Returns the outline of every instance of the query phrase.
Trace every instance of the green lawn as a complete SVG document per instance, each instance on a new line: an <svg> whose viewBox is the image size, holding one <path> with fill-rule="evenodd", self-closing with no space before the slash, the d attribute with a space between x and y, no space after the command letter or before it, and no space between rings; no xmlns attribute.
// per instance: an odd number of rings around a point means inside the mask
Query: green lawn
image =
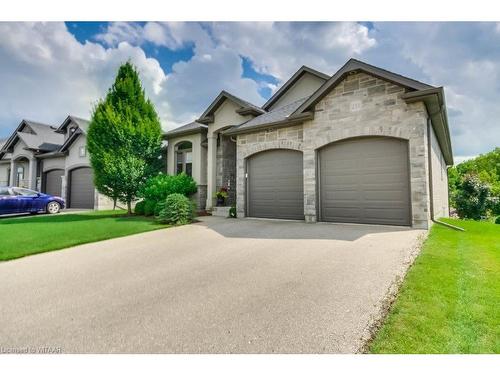
<svg viewBox="0 0 500 375"><path fill-rule="evenodd" d="M75 245L103 240L143 232L164 228L167 226L155 223L153 219L139 216L127 216L124 211L95 211L70 214L44 215L19 218L0 218L0 260L9 260L33 254L64 248Z"/></svg>
<svg viewBox="0 0 500 375"><path fill-rule="evenodd" d="M500 226L487 222L464 221L447 219L449 223L465 228L465 232L454 231L439 225L434 225L421 253L407 275L400 292L383 326L370 346L371 353L500 353Z"/></svg>

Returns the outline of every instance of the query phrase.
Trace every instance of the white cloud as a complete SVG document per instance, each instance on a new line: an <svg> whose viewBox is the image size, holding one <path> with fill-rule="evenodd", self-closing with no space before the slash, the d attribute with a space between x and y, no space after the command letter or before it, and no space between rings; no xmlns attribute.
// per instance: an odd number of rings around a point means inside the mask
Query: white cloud
<svg viewBox="0 0 500 375"><path fill-rule="evenodd" d="M261 73L270 74L282 80L286 80L303 64L331 74L351 57L356 56L376 46L376 40L370 36L367 27L356 23L279 23L216 23L211 25L213 36L217 41L251 59L254 68Z"/></svg>
<svg viewBox="0 0 500 375"><path fill-rule="evenodd" d="M498 145L500 137L500 84L500 49L496 48L500 40L500 27L494 23L375 23L373 30L356 23L171 23L149 22L143 25L124 23L113 23L97 38L103 45L93 42L79 43L62 23L0 23L0 135L6 135L6 128L11 129L24 117L53 122L61 121L67 113L88 117L93 103L104 94L111 84L119 64L130 58L138 68L147 93L155 104L165 128L171 128L196 118L221 90L225 89L256 104L264 102L258 93L264 86L274 92L278 86L271 82L243 78L242 56L248 58L256 72L272 75L282 82L287 79L302 65L308 65L326 73L333 73L351 57L356 57L389 70L445 88L454 153L459 158L486 152ZM180 61L174 64L170 73L166 74L156 59L147 57L141 47L145 43L153 44L157 49L168 48L171 52L192 46L194 55L189 61Z"/></svg>
<svg viewBox="0 0 500 375"><path fill-rule="evenodd" d="M194 55L189 61L180 61L174 64L171 72L162 84L162 100L160 105L168 108L169 118L166 124L168 128L195 120L217 95L221 90L225 89L240 97L256 104L261 104L265 100L258 94L259 84L250 79L242 77L243 71L241 58L237 51L221 45L216 45L207 31L199 23L168 23L148 22L142 29L140 39L173 50L181 48L189 44L193 45ZM114 34L115 27L110 27L107 32ZM115 41L115 37L101 36Z"/></svg>
<svg viewBox="0 0 500 375"><path fill-rule="evenodd" d="M97 100L105 95L106 91L111 85L119 65L129 59L137 66L147 93L154 100L161 97L166 77L157 60L146 57L142 49L123 42L112 48L104 48L100 44L88 42L84 44L79 43L67 30L63 23L0 23L0 59L1 63L0 76L0 134L6 135L24 118L57 124L63 120L68 113L88 118L93 105ZM161 113L163 119L168 118L168 112Z"/></svg>
<svg viewBox="0 0 500 375"><path fill-rule="evenodd" d="M495 32L496 25L492 23L385 23L375 24L377 40L385 41L372 53L377 55L377 63L431 84L445 87L453 150L458 157L465 157L489 151L500 144L500 85L498 84L500 76L500 50L496 47L500 41L500 37ZM384 53L388 51L395 51L395 53Z"/></svg>
<svg viewBox="0 0 500 375"><path fill-rule="evenodd" d="M143 39L143 30L141 26L134 23L122 22L114 22L109 24L106 31L95 36L96 40L104 42L107 46L115 46L122 42L128 42L135 45L142 43Z"/></svg>

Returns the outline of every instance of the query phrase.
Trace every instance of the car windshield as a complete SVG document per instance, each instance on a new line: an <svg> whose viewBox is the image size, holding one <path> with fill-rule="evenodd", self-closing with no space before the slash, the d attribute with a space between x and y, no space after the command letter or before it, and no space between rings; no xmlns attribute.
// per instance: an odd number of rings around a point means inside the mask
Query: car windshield
<svg viewBox="0 0 500 375"><path fill-rule="evenodd" d="M21 188L12 188L12 192L13 191L15 195L26 196L36 196L38 193L35 191L29 189Z"/></svg>

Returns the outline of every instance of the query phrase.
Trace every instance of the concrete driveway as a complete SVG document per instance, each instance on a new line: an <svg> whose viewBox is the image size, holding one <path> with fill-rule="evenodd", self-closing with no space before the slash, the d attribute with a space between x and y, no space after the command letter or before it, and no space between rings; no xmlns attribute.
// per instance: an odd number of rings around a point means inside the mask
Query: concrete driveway
<svg viewBox="0 0 500 375"><path fill-rule="evenodd" d="M327 224L309 224L294 222L204 217L200 223L121 238L28 257L0 264L0 348L3 352L26 348L47 348L68 353L342 353L359 351L368 335L371 326L380 316L384 300L396 280L402 276L416 253L424 231L393 227Z"/></svg>

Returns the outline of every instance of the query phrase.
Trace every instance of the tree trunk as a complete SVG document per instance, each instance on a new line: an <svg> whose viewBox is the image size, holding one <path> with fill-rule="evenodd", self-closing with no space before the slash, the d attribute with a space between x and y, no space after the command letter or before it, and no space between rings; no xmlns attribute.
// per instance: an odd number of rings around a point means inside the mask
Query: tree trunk
<svg viewBox="0 0 500 375"><path fill-rule="evenodd" d="M113 210L115 210L116 209L117 199L115 196L113 199Z"/></svg>
<svg viewBox="0 0 500 375"><path fill-rule="evenodd" d="M130 216L132 214L131 201L129 198L127 201L127 212Z"/></svg>

